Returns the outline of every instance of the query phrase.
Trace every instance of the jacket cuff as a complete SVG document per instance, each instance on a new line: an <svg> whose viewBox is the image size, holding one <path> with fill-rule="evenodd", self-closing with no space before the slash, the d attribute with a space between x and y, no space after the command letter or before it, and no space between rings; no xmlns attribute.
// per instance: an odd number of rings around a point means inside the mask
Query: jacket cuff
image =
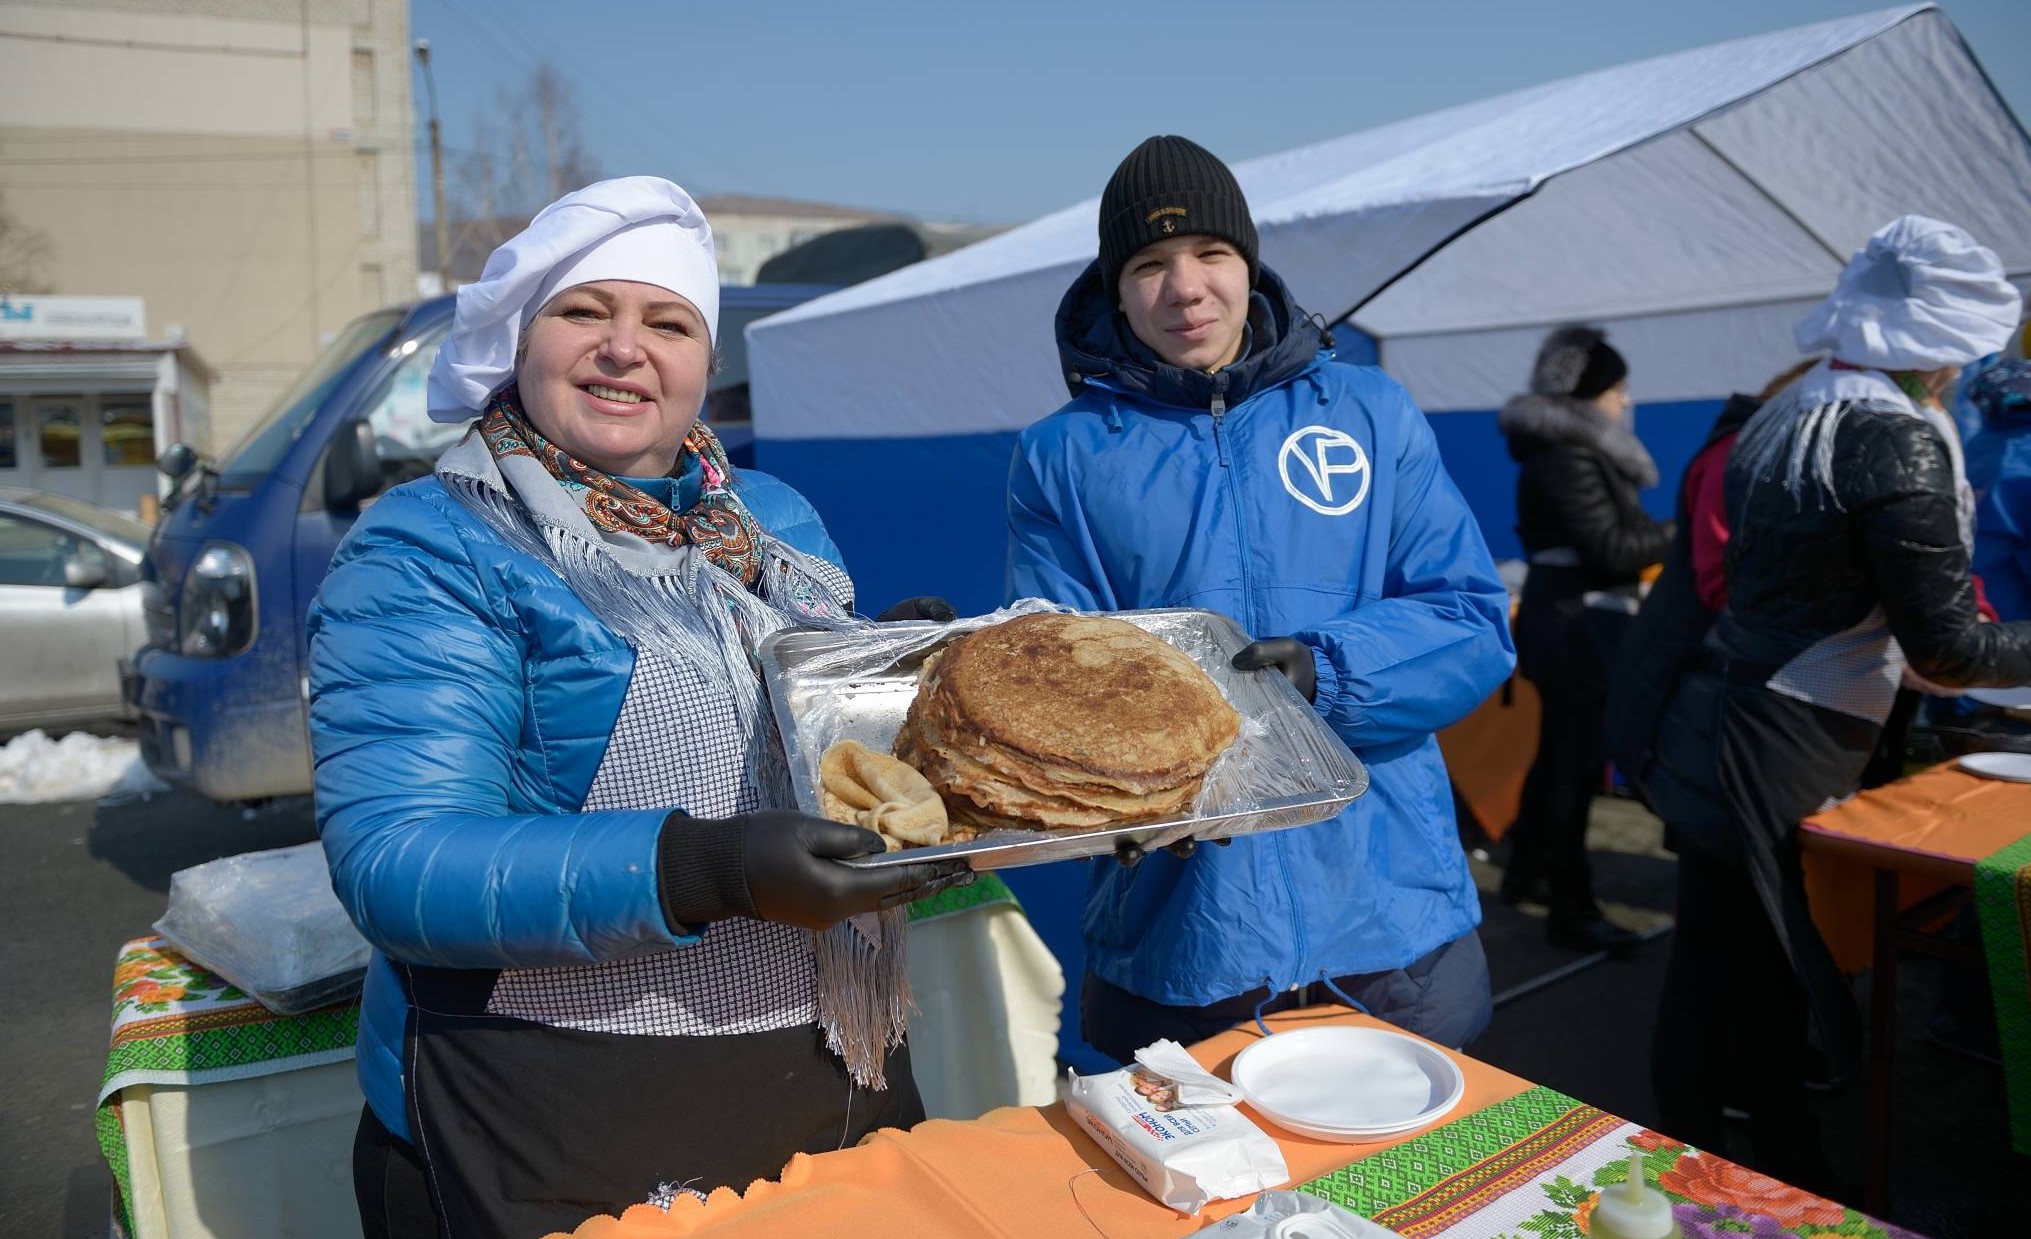
<svg viewBox="0 0 2031 1239"><path fill-rule="evenodd" d="M673 935L693 935L702 924L732 916L754 916L755 908L747 885L743 860L744 824L739 822L701 821L679 810L666 818L658 838L656 867L659 897L665 920Z"/></svg>
<svg viewBox="0 0 2031 1239"><path fill-rule="evenodd" d="M1315 692L1312 706L1322 718L1328 718L1340 695L1340 674L1327 654L1320 646L1305 641L1313 656L1315 668Z"/></svg>

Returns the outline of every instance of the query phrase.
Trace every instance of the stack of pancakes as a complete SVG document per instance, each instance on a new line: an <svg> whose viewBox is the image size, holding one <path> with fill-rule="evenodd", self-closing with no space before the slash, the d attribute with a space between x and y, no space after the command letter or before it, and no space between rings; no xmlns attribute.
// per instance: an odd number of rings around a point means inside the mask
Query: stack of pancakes
<svg viewBox="0 0 2031 1239"><path fill-rule="evenodd" d="M918 691L895 742L895 755L921 771L942 796L954 825L961 828L1085 829L1175 818L1189 811L1209 767L1239 734L1239 717L1210 678L1188 655L1127 621L1084 615L1035 613L958 637L927 661L920 673Z"/></svg>

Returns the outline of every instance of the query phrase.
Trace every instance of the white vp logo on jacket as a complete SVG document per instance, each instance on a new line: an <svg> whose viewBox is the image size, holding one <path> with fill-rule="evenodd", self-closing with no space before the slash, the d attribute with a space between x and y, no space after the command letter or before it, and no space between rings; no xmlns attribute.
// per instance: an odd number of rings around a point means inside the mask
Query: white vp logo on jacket
<svg viewBox="0 0 2031 1239"><path fill-rule="evenodd" d="M1283 442L1278 459L1279 474L1286 490L1301 503L1325 516L1337 516L1352 512L1367 498L1372 474L1365 449L1350 434L1332 427L1309 425L1294 432Z"/></svg>

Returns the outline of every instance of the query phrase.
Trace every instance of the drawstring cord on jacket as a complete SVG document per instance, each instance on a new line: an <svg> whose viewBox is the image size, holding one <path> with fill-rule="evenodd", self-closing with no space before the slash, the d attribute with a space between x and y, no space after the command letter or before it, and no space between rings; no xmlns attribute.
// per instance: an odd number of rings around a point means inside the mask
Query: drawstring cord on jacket
<svg viewBox="0 0 2031 1239"><path fill-rule="evenodd" d="M1319 980L1341 1003L1363 1015L1373 1015L1367 1007L1340 988L1325 970L1320 969ZM1265 997L1255 1006L1254 1021L1265 1037L1273 1035L1264 1018L1265 1010L1278 996L1271 979L1265 977Z"/></svg>

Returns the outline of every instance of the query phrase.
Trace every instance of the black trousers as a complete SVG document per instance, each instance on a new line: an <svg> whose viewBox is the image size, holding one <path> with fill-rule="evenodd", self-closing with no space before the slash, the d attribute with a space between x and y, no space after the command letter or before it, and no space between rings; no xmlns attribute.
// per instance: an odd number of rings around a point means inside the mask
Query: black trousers
<svg viewBox="0 0 2031 1239"><path fill-rule="evenodd" d="M1808 1004L1804 990L1748 873L1740 865L1688 848L1679 857L1677 920L1653 1044L1651 1072L1663 1132L1696 1146L1725 1154L1724 1104L1738 1105L1749 1112L1750 1165L1789 1183L1826 1187L1818 1124L1806 1104Z"/></svg>
<svg viewBox="0 0 2031 1239"><path fill-rule="evenodd" d="M1601 790L1606 758L1603 722L1607 698L1590 685L1571 687L1554 683L1539 687L1542 709L1538 750L1526 778L1512 835L1513 845L1505 884L1526 894L1540 877L1550 885L1550 908L1555 915L1587 916L1596 913L1586 841L1592 798Z"/></svg>
<svg viewBox="0 0 2031 1239"><path fill-rule="evenodd" d="M1471 931L1397 970L1335 978L1333 983L1376 1017L1449 1047L1462 1048L1485 1030L1493 1014L1486 957L1476 932ZM1151 1000L1114 985L1088 972L1081 987L1081 1033L1091 1045L1126 1065L1138 1050L1164 1037L1188 1046L1251 1020L1260 1004L1265 1015L1289 1009L1339 1002L1328 987L1318 982L1272 996L1263 988L1204 1006L1173 1006Z"/></svg>

